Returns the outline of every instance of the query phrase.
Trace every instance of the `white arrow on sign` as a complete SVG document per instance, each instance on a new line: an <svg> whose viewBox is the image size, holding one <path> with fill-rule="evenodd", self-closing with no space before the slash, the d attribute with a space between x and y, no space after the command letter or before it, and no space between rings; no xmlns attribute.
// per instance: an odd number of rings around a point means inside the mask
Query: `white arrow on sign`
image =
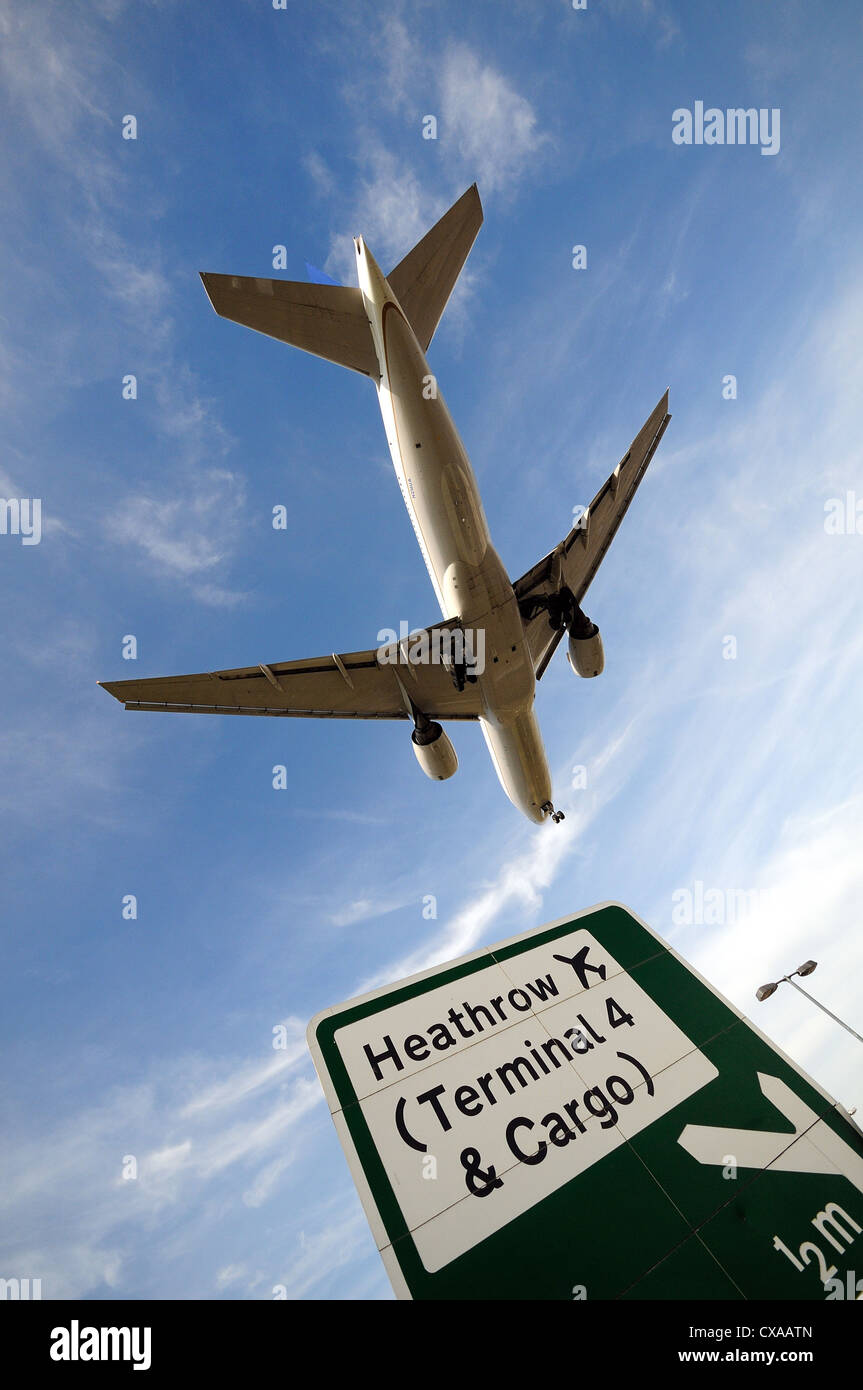
<svg viewBox="0 0 863 1390"><path fill-rule="evenodd" d="M841 1172L863 1192L863 1159L829 1127L819 1122L819 1116L778 1077L757 1073L762 1094L795 1126L793 1134L693 1125L686 1125L677 1141L698 1163L723 1166L732 1159L739 1167L825 1174ZM819 1128L817 1144L800 1136L817 1124Z"/></svg>

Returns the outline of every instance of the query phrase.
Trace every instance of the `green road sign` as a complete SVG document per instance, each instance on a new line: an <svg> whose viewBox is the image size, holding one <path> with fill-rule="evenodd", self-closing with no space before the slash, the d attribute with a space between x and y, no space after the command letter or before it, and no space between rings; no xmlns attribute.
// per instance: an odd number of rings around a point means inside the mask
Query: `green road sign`
<svg viewBox="0 0 863 1390"><path fill-rule="evenodd" d="M322 1012L308 1026L309 1047L379 1249L398 1296L419 1298L604 1299L821 1299L854 1296L858 1274L863 1288L863 1135L843 1110L630 911L607 903Z"/></svg>

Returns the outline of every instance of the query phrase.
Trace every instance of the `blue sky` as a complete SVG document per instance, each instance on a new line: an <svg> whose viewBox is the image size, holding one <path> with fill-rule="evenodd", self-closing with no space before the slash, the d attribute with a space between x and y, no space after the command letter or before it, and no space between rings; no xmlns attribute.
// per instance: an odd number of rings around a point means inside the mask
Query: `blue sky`
<svg viewBox="0 0 863 1390"><path fill-rule="evenodd" d="M287 2L34 4L0 4L3 125L0 493L43 500L41 543L0 534L5 665L0 802L4 815L2 1023L4 1056L0 1275L42 1279L44 1297L272 1298L391 1297L304 1044L307 1019L355 992L610 898L632 907L848 1107L863 1105L857 1044L788 989L759 1006L755 986L816 957L813 993L860 1029L863 801L860 728L862 535L824 529L830 499L862 500L860 383L863 358L859 77L863 20L855 3L691 6L666 0L456 4ZM605 634L606 670L600 681L575 683L561 655L541 683L537 705L565 824L533 828L503 798L477 728L457 730L460 774L440 786L421 777L402 726L127 715L95 681L254 664L374 646L381 628L434 621L437 606L394 480L373 389L365 380L216 318L196 272L272 275L272 247L287 247L286 278L305 278L305 261L346 278L357 232L387 270L475 179L487 219L428 356L474 463L495 545L515 578L552 547L615 464L667 385L674 420L585 606ZM781 149L673 144L672 112L697 102L781 110ZM722 921L681 921L680 905L698 882L719 894ZM138 400L121 399L125 374L138 376ZM138 920L122 920L123 895L137 896ZM422 139L424 115L438 117L438 140ZM572 269L572 245L587 246L587 269ZM124 635L137 637L137 662L122 660ZM287 530L271 528L274 505L288 507ZM288 767L288 789L272 789L274 765ZM121 139L126 114L136 115L138 140ZM124 1155L137 1158L138 1179L122 1180ZM725 375L737 376L737 399L722 399ZM284 1022L288 1047L273 1051L273 1029Z"/></svg>

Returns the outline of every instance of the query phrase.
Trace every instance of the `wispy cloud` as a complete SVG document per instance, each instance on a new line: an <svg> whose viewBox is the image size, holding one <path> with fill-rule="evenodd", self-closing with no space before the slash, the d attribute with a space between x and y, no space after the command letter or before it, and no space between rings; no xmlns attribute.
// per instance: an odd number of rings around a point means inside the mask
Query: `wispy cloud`
<svg viewBox="0 0 863 1390"><path fill-rule="evenodd" d="M354 925L362 921L384 916L404 905L403 900L399 899L375 899L368 898L354 900L330 915L331 924L337 927Z"/></svg>
<svg viewBox="0 0 863 1390"><path fill-rule="evenodd" d="M43 1279L43 1297L83 1297L101 1284L119 1288L146 1232L170 1227L175 1239L185 1218L191 1222L208 1199L226 1200L218 1180L230 1170L233 1175L227 1200L255 1208L271 1198L301 1149L300 1120L323 1101L320 1087L310 1071L305 1045L297 1045L297 1028L289 1021L294 1043L266 1061L233 1064L192 1057L180 1059L139 1084L108 1088L100 1102L68 1117L50 1133L29 1137L7 1133L2 1146L5 1177L0 1202L4 1235L0 1261L5 1269L28 1271ZM201 1091L194 1101L186 1100L191 1087ZM136 1176L128 1175L132 1159L137 1166Z"/></svg>
<svg viewBox="0 0 863 1390"><path fill-rule="evenodd" d="M117 545L136 548L146 560L155 562L161 572L168 572L181 579L197 579L211 572L223 573L230 558L232 537L244 512L245 486L243 477L226 470L202 470L170 497L145 495L127 497L103 518L105 535ZM241 600L242 595L218 584L206 582L192 584L192 592L202 601L219 605L233 605Z"/></svg>
<svg viewBox="0 0 863 1390"><path fill-rule="evenodd" d="M309 1226L317 1227L308 1233L301 1231L296 1251L289 1267L279 1280L288 1299L304 1298L339 1270L356 1258L357 1254L368 1249L369 1241L368 1229L365 1217L357 1203L340 1198L320 1206L310 1214ZM380 1290L384 1282L381 1271L375 1282Z"/></svg>
<svg viewBox="0 0 863 1390"><path fill-rule="evenodd" d="M464 44L458 44L448 49L444 57L441 73L441 138L452 139L464 168L472 170L484 194L510 192L537 164L551 142L542 131L535 110L506 77Z"/></svg>
<svg viewBox="0 0 863 1390"><path fill-rule="evenodd" d="M387 270L412 247L463 190L477 180L482 196L512 195L527 176L535 174L551 143L530 101L518 91L513 81L466 43L428 46L429 32L412 33L401 14L384 18L380 37L373 47L373 74L362 73L345 88L345 101L364 115L370 108L400 112L400 139L388 142L378 129L365 131L357 158L357 186L350 199L350 227L333 235L327 268L347 282L355 275L349 237L361 231ZM404 117L410 113L418 155L426 145L416 104L417 89L428 92L429 114L437 121L436 144L445 153L446 189L441 189L439 177L430 177L425 162L407 155L404 138ZM472 285L471 271L462 272L450 317L458 318ZM308 169L319 191L326 187L321 157L317 154Z"/></svg>
<svg viewBox="0 0 863 1390"><path fill-rule="evenodd" d="M594 756L594 767L604 775L597 775L592 790L558 803L566 808L566 820L553 828L548 825L521 835L523 847L514 853L504 854L497 872L467 895L467 899L421 948L387 965L357 988L360 993L391 981L423 971L439 963L465 954L484 942L494 941L502 932L511 913L523 921L538 918L543 908L544 894L557 877L565 863L577 852L581 840L589 826L620 787L611 767L626 746L626 733L615 729L608 744ZM463 875L460 881L470 883Z"/></svg>
<svg viewBox="0 0 863 1390"><path fill-rule="evenodd" d="M22 9L5 3L0 11L0 26L4 39L0 63L10 103L24 135L32 141L31 164L45 170L64 192L59 214L67 228L67 243L85 270L78 274L94 323L104 319L112 336L122 340L130 369L138 377L139 389L151 392L157 409L145 417L161 455L166 439L171 447L170 469L156 468L149 490L121 498L110 508L102 531L106 538L136 548L155 578L167 574L205 604L227 605L245 597L231 586L227 572L243 528L245 483L241 473L218 467L234 444L212 401L206 399L192 370L180 355L172 315L172 273L147 233L146 180L135 187L135 198L146 210L135 239L125 229L125 202L131 194L127 143L121 139L119 114L109 115L116 128L112 142L104 139L110 96L117 83L110 50L123 5L105 2L86 13L79 8L64 20L42 5ZM81 352L81 323L64 294L53 298L50 343L55 378L74 390ZM27 303L7 322L2 351L19 379L6 404L20 412L22 401L31 401L34 364L27 344ZM56 535L73 534L75 526L49 519ZM221 567L219 581L198 582L199 574Z"/></svg>
<svg viewBox="0 0 863 1390"><path fill-rule="evenodd" d="M99 21L106 16L106 6L94 7L94 13L78 12L76 25L59 24L49 7L34 5L22 9L11 0L2 0L0 7L0 70L9 99L59 169L73 170L76 180L90 197L108 197L112 182L112 164L92 146L82 153L75 138L83 123L105 127L110 119L108 109L96 94L104 90L93 78L96 73L104 73L109 61L104 45L104 30Z"/></svg>

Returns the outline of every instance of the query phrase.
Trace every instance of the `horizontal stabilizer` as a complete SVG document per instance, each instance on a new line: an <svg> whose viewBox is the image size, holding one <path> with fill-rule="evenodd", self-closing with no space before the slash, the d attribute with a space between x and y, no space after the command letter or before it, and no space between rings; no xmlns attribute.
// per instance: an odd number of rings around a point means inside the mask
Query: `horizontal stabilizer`
<svg viewBox="0 0 863 1390"><path fill-rule="evenodd" d="M380 373L370 328L359 289L340 286L207 273L201 273L202 282L215 311L221 316L313 354L377 379Z"/></svg>
<svg viewBox="0 0 863 1390"><path fill-rule="evenodd" d="M395 268L387 278L423 350L427 349L458 277L483 221L483 211L475 183L449 210Z"/></svg>

